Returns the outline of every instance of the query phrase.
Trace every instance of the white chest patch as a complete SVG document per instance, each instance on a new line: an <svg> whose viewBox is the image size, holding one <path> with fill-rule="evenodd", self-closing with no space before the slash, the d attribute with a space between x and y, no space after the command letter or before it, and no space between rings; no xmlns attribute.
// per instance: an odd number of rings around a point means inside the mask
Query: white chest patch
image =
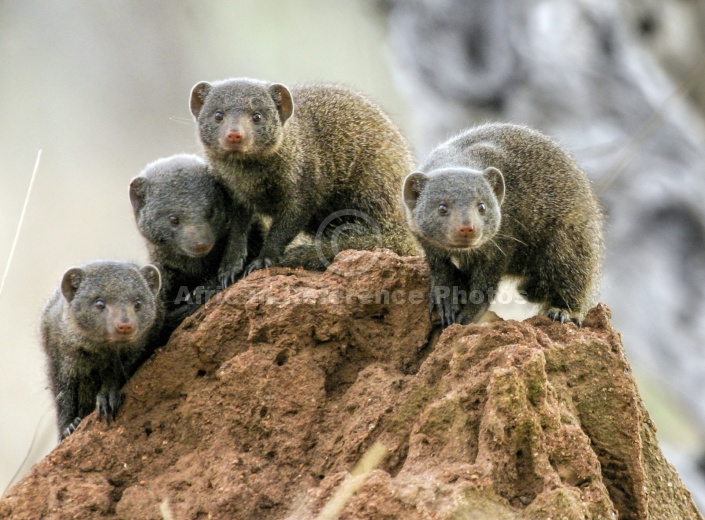
<svg viewBox="0 0 705 520"><path fill-rule="evenodd" d="M451 256L450 259L451 263L457 268L460 269L460 261L459 257L455 256Z"/></svg>

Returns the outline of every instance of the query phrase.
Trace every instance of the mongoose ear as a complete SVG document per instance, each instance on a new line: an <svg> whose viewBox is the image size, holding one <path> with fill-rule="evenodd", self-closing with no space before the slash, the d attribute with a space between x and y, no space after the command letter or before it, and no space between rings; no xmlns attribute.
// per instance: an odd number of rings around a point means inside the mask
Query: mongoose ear
<svg viewBox="0 0 705 520"><path fill-rule="evenodd" d="M71 302L75 296L80 284L84 277L84 271L80 268L74 267L67 270L64 275L61 284L61 290L63 295L68 302Z"/></svg>
<svg viewBox="0 0 705 520"><path fill-rule="evenodd" d="M161 276L158 268L151 264L148 264L140 269L140 272L147 282L152 292L156 295L159 291L161 287Z"/></svg>
<svg viewBox="0 0 705 520"><path fill-rule="evenodd" d="M204 104L206 98L212 87L210 83L204 81L196 84L191 90L190 103L190 109L193 116L197 119Z"/></svg>
<svg viewBox="0 0 705 520"><path fill-rule="evenodd" d="M273 84L269 89L270 94L276 105L282 125L286 122L286 121L293 113L294 108L293 101L291 94L287 87L281 84Z"/></svg>
<svg viewBox="0 0 705 520"><path fill-rule="evenodd" d="M500 205L502 204L505 196L505 183L503 175L500 170L494 167L489 167L483 171L483 175L488 182L492 188L497 199Z"/></svg>
<svg viewBox="0 0 705 520"><path fill-rule="evenodd" d="M418 199L425 185L428 180L428 176L421 172L415 172L410 174L405 178L402 191L403 201L410 211L415 208Z"/></svg>
<svg viewBox="0 0 705 520"><path fill-rule="evenodd" d="M129 188L129 195L132 206L135 213L137 213L144 207L147 182L145 178L139 176L132 179Z"/></svg>

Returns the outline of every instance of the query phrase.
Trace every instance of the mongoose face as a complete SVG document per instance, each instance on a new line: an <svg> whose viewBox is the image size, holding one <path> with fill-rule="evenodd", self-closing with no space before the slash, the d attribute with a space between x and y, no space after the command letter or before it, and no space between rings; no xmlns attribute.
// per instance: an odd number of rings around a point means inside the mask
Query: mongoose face
<svg viewBox="0 0 705 520"><path fill-rule="evenodd" d="M130 184L130 198L139 230L144 237L168 255L183 255L193 258L199 258L208 254L218 240L226 235L230 221L229 202L223 188L208 174L205 162L199 157L192 155L178 155L150 163Z"/></svg>
<svg viewBox="0 0 705 520"><path fill-rule="evenodd" d="M95 262L84 266L71 268L64 274L61 284L61 291L65 300L67 316L83 336L97 343L83 342L84 349L107 343L136 343L141 341L150 330L157 317L157 302L156 297L161 284L160 274L156 267L148 265L140 269L130 264L115 262Z"/></svg>
<svg viewBox="0 0 705 520"><path fill-rule="evenodd" d="M201 82L194 86L191 93L190 109L198 124L200 139L208 154L221 158L230 157L242 160L270 155L282 145L284 125L293 112L293 102L290 92L285 86L247 79L232 79L214 83Z"/></svg>
<svg viewBox="0 0 705 520"><path fill-rule="evenodd" d="M491 240L500 227L501 217L500 207L504 197L504 183L502 175L496 168L488 168L483 172L461 168L454 168L445 170L436 170L427 175L420 172L410 174L404 181L403 196L409 222L412 232L426 240L444 249L467 249L479 247Z"/></svg>

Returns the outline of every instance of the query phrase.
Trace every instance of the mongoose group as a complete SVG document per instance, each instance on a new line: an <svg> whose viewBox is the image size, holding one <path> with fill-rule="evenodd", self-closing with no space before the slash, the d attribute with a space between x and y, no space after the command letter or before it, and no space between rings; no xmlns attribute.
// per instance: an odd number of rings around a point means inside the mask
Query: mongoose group
<svg viewBox="0 0 705 520"><path fill-rule="evenodd" d="M420 245L430 265L429 316L437 312L442 325L474 323L485 313L501 278L517 278L527 300L541 304L549 318L579 323L596 299L602 253L602 216L584 173L561 147L535 130L509 124L489 124L468 130L438 146L415 172L409 145L389 117L368 98L348 88L329 84L310 84L291 87L249 78L195 84L189 101L205 156L179 154L150 163L128 186L137 227L147 243L150 265L100 261L69 269L42 314L42 343L48 359L50 384L56 403L60 441L72 432L84 416L97 407L99 418L114 419L122 402L121 386L168 335L210 295L256 270L278 265L324 271L340 250L386 247L401 255L414 255Z"/></svg>

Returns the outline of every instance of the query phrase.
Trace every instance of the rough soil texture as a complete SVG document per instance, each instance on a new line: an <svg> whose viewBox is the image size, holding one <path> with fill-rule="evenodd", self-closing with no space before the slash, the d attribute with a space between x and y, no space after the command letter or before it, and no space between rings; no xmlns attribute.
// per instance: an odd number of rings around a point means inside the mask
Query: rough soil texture
<svg viewBox="0 0 705 520"><path fill-rule="evenodd" d="M617 333L610 328L608 310L601 306L591 310L582 329L537 317L524 322L500 321L482 325L452 326L442 333L428 321L426 300L427 270L421 258L401 258L387 251L374 253L347 251L324 274L278 269L257 272L214 299L188 320L125 387L126 400L115 424L108 428L92 415L0 501L0 518L247 519L402 519L701 519L674 469L665 460L655 439L655 429L642 404ZM388 450L386 456L373 471L352 468L376 442ZM329 511L340 503L339 513Z"/></svg>

